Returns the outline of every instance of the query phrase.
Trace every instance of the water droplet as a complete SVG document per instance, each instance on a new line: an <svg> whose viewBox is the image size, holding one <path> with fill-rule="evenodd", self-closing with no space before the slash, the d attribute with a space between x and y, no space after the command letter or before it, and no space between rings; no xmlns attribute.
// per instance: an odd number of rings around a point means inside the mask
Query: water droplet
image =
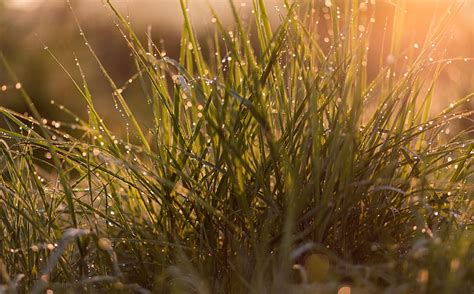
<svg viewBox="0 0 474 294"><path fill-rule="evenodd" d="M98 241L98 246L101 250L108 251L112 250L112 243L110 239L106 238L100 238ZM110 223L109 223L110 225L112 224Z"/></svg>
<svg viewBox="0 0 474 294"><path fill-rule="evenodd" d="M98 148L94 148L92 152L94 156L98 156L100 154L100 150Z"/></svg>
<svg viewBox="0 0 474 294"><path fill-rule="evenodd" d="M339 288L337 294L351 294L351 287L347 286L342 286L344 287Z"/></svg>
<svg viewBox="0 0 474 294"><path fill-rule="evenodd" d="M392 54L388 54L386 58L387 64L391 65L392 63L393 65L396 59L394 55Z"/></svg>

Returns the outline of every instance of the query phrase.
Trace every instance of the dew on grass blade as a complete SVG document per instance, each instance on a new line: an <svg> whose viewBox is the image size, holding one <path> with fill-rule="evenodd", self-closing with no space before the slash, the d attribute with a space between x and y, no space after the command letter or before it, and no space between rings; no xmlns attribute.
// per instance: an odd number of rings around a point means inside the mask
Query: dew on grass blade
<svg viewBox="0 0 474 294"><path fill-rule="evenodd" d="M339 288L337 292L337 294L351 294L351 287L347 286L343 286Z"/></svg>

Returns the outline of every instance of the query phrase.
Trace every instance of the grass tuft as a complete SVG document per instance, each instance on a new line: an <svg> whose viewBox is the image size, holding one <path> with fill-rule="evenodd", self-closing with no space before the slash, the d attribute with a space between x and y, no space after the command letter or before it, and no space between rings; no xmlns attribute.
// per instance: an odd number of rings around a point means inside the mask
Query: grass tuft
<svg viewBox="0 0 474 294"><path fill-rule="evenodd" d="M85 76L79 80L47 49L72 81L87 108L89 116L81 120L68 110L73 122L49 124L41 117L24 88L18 89L30 108L31 116L0 108L5 123L1 129L0 268L3 289L40 293L46 289L88 291L124 291L178 293L314 293L333 293L344 286L363 293L451 293L474 289L473 203L473 146L472 127L449 135L446 128L473 117L466 105L474 95L465 96L437 115L431 112L432 98L446 59L442 54L447 39L446 28L457 10L434 23L424 45L415 52L400 45L403 10L400 5L392 30L388 31L376 74L370 73L372 30L375 4L361 11L359 0L324 6L312 1L285 2L278 26L272 26L263 0L253 0L253 15L249 22L241 15L233 2L228 1L236 24L230 32L213 10L216 26L214 38L207 45L197 36L185 4L182 0L183 27L179 57L176 61L157 48L149 33L144 43L111 1L106 1L115 15L136 66L136 73L124 87L119 87L99 60L75 16L82 38L111 88L118 110L125 114L124 134L114 134L101 116ZM126 98L128 84L141 82L143 96L150 100L149 114L138 114ZM19 83L2 54L1 60L13 83ZM320 36L321 26L333 32L326 41Z"/></svg>

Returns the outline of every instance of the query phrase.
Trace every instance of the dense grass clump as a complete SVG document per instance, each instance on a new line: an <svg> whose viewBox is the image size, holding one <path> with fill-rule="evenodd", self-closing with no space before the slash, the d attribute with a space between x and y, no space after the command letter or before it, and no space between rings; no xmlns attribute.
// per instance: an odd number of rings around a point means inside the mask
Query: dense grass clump
<svg viewBox="0 0 474 294"><path fill-rule="evenodd" d="M97 109L85 76L78 80L64 66L90 114L84 120L66 109L73 119L69 122L49 122L41 117L24 88L17 87L30 106L30 115L0 108L5 123L1 131L0 253L3 289L103 291L128 291L168 293L334 293L351 289L356 293L451 293L473 288L474 256L472 221L473 171L473 141L469 128L446 134L457 122L471 119L466 104L474 95L464 97L439 114L429 113L436 81L446 62L443 55L447 25L456 11L435 22L424 45L404 49L399 45L402 8L398 9L394 25L387 32L376 75L368 74L371 35L376 5L357 1L325 1L298 1L284 4L279 25L272 28L263 1L255 0L251 21L244 19L232 1L228 1L236 22L232 31L222 25L218 15L213 16L217 31L204 50L195 33L183 0L184 23L179 60L170 59L149 38L143 43L122 15L109 3L135 61L137 73L122 87L117 86L99 60L81 29L81 34L112 89L118 110L125 117L124 134L114 134ZM127 86L137 83L142 87L143 103L149 103L150 114L137 113L127 102ZM4 68L10 72L13 84L18 82L3 56ZM327 38L320 37L322 29L331 31Z"/></svg>

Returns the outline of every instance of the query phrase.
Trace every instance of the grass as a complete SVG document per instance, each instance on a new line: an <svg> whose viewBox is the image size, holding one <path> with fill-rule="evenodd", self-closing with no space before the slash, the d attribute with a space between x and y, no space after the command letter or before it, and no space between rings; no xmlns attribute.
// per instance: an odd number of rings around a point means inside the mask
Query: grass
<svg viewBox="0 0 474 294"><path fill-rule="evenodd" d="M30 107L29 115L0 108L5 123L1 130L0 235L2 289L12 291L85 291L187 293L347 293L465 293L473 290L474 263L473 206L473 142L471 129L461 129L448 136L446 129L473 116L466 106L473 95L459 99L438 115L429 112L436 82L446 63L443 51L447 41L449 23L456 15L456 10L434 21L425 43L409 49L401 46L403 0L392 27L387 33L376 76L367 71L371 46L374 5L345 0L340 6L302 1L285 4L278 27L272 27L263 0L254 0L251 20L242 17L234 3L229 0L236 26L229 32L214 12L216 31L205 47L195 34L185 1L181 0L184 21L179 60L171 59L148 38L142 42L119 11L108 1L136 64L136 73L122 88L115 83L98 58L76 19L82 38L111 87L118 111L125 117L124 134L114 134L102 117L78 62L79 79L59 62L51 49L45 48L73 83L89 112L84 119L61 107L71 118L71 122L49 122L41 117L24 87L16 87ZM150 110L147 121L127 101L127 88L137 83ZM18 81L4 56L0 55L5 69L14 85ZM327 40L318 37L323 27L333 32Z"/></svg>

